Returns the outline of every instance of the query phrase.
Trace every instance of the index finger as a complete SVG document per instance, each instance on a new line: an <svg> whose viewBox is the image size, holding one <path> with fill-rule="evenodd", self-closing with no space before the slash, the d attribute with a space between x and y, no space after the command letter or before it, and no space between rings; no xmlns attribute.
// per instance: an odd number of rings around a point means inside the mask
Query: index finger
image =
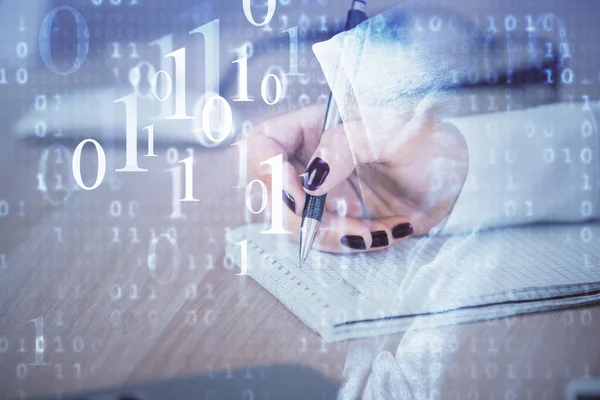
<svg viewBox="0 0 600 400"><path fill-rule="evenodd" d="M282 114L259 123L252 128L249 139L260 134L273 140L278 146L279 153L269 155L272 157L283 153L284 161L289 156L294 156L301 160L304 159L308 160L318 145L322 131L325 116L326 106L319 104L314 104L294 111ZM263 147L253 146L253 140L249 140L249 157L251 152L257 155L262 155Z"/></svg>
<svg viewBox="0 0 600 400"><path fill-rule="evenodd" d="M300 160L304 157L309 158L314 150L311 146L317 147L324 118L325 108L319 105L314 105L274 117L256 125L252 130L246 141L248 168L256 177L266 184L269 192L271 187L272 171L268 165L260 164L274 157L282 154L282 186L284 193L279 194L275 193L270 194L272 198L282 198L293 212L300 216L304 207L305 193L300 183L299 172L290 162L289 158Z"/></svg>

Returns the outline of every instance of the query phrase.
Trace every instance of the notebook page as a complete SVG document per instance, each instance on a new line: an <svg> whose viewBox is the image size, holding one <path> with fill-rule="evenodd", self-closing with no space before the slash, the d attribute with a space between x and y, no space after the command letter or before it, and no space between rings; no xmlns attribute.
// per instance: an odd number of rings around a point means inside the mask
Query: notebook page
<svg viewBox="0 0 600 400"><path fill-rule="evenodd" d="M261 227L257 225L242 227L232 233L232 240L239 241L242 237L249 238L249 274L279 298L294 312L306 315L300 319L323 325L323 320L337 326L350 321L375 319L401 315L430 314L488 304L511 303L513 308L518 307L519 301L550 299L557 296L586 293L600 288L600 224L592 225L538 226L508 229L461 236L411 239L388 250L357 255L337 255L313 251L303 268L297 268L297 245L286 238L260 235ZM266 268L260 258L269 257ZM252 254L257 250L262 253L259 258ZM292 287L302 289L287 292Z"/></svg>
<svg viewBox="0 0 600 400"><path fill-rule="evenodd" d="M459 324L515 316L513 315L532 313L593 304L600 302L600 293L596 290L595 294L581 295L569 298L556 300L540 300L529 303L517 303L498 305L486 305L481 307L457 309L441 313L421 315L402 315L384 320L368 321L349 321L345 323L335 325L328 336L322 335L326 341L335 341L402 332L409 329L413 330L428 329L442 326Z"/></svg>
<svg viewBox="0 0 600 400"><path fill-rule="evenodd" d="M397 312L402 314L436 312L476 305L522 300L542 299L594 290L599 286L600 278L599 258L600 254L600 225L584 227L596 240L585 241L581 239L582 226L541 226L514 228L463 236L431 239L421 253L421 260L417 256L413 261L413 275L404 279L396 298ZM433 261L423 263L424 254ZM385 271L376 271L380 274Z"/></svg>

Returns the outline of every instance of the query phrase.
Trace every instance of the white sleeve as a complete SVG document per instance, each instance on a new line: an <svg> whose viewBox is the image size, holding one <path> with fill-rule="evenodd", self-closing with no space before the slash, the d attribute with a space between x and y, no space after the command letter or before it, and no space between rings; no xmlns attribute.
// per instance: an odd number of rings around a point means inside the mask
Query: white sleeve
<svg viewBox="0 0 600 400"><path fill-rule="evenodd" d="M594 113L599 113L600 103L586 104L563 103L523 110L449 119L462 133L468 146L469 156L469 168L465 184L458 199L443 228L443 233L454 233L510 225L538 222L574 222L600 218L600 150L600 140Z"/></svg>

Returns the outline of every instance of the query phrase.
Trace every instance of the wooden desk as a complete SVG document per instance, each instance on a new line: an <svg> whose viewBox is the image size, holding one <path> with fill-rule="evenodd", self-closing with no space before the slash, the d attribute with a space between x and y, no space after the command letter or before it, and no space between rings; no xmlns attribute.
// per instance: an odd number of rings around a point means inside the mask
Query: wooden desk
<svg viewBox="0 0 600 400"><path fill-rule="evenodd" d="M418 338L436 338L446 343L440 371L445 381L440 397L452 399L537 399L558 398L569 378L600 373L600 307L596 306L438 329L425 334L411 333L410 338L400 335L327 345L274 298L247 277L236 276L236 270L224 265L224 228L238 225L244 220L243 192L232 188L236 182L236 150L196 151L194 191L200 202L183 205L187 220L171 220L171 178L162 148L157 159L140 158L140 164L150 172L113 174L122 181L118 191L110 187L110 171L98 190L75 192L63 205L51 205L37 188L38 163L44 147L3 139L6 144L0 150L0 201L5 201L10 210L0 221L0 253L6 258L0 269L0 395L18 397L19 391L28 395L84 390L255 365L290 362L311 366L339 384L347 355L380 344L394 353L401 340L405 355L402 367L417 373L429 371L416 381L426 385L426 376L435 377L436 344L418 344ZM153 278L147 263L152 233L163 234L170 226L176 229L180 263L177 271L169 271L170 256L169 243L164 237L157 245L157 268ZM34 323L28 321L43 316L43 332L46 342L43 357L44 366L28 365L34 363ZM85 151L82 159L87 175L95 175L93 151ZM69 165L52 161L51 174L61 173L66 180ZM115 152L115 169L125 162L123 152ZM47 194L56 200L61 193L51 188ZM186 157L184 149L179 149L180 159ZM113 241L118 229L119 241Z"/></svg>

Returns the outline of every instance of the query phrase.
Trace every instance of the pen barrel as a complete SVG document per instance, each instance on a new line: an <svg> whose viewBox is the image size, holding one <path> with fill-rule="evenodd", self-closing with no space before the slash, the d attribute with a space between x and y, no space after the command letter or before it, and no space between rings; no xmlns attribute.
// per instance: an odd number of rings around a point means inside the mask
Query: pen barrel
<svg viewBox="0 0 600 400"><path fill-rule="evenodd" d="M361 0L355 0L352 7L348 13L345 29L345 31L351 30L369 18L364 11L365 2ZM339 110L333 96L333 93L330 93L326 113L326 117L324 122L323 131L340 124L342 120ZM332 87L340 87L344 85L345 81L345 76L336 73ZM358 6L361 8L354 8Z"/></svg>
<svg viewBox="0 0 600 400"><path fill-rule="evenodd" d="M327 195L316 196L312 196L308 194L306 196L306 202L303 213L303 219L310 218L321 222L322 216L324 211L326 200Z"/></svg>
<svg viewBox="0 0 600 400"><path fill-rule="evenodd" d="M342 123L342 119L339 110L335 101L333 97L333 93L330 93L323 127L322 131L325 132L326 130Z"/></svg>
<svg viewBox="0 0 600 400"><path fill-rule="evenodd" d="M312 196L307 193L302 219L302 227L308 219L315 220L321 222L323 213L325 208L326 199L327 195L317 196ZM354 0L352 7L348 14L345 29L346 31L352 29L364 21L368 18L364 10L367 3L363 0ZM332 127L342 122L340 112L331 92L329 99L323 128L323 132ZM308 254L312 245L318 224L317 224L314 232L312 232L312 237L305 247L301 243L309 238L303 237L303 230L301 230L300 237L301 244L300 248L300 265Z"/></svg>

